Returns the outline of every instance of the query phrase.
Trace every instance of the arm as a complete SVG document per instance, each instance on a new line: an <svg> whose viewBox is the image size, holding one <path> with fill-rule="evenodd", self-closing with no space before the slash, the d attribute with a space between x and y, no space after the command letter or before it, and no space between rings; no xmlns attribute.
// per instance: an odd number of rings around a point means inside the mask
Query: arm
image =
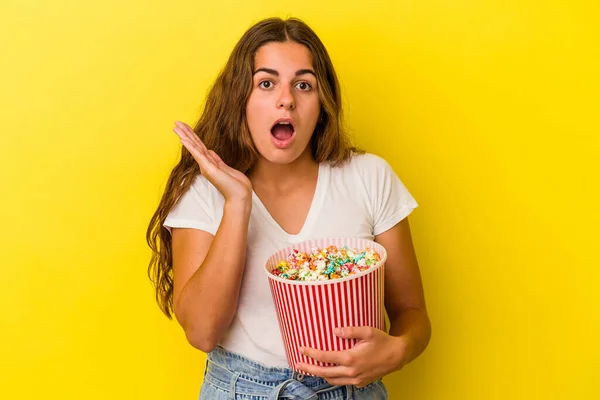
<svg viewBox="0 0 600 400"><path fill-rule="evenodd" d="M174 130L185 147L192 155L199 165L201 173L219 190L225 200L222 219L215 235L199 230L178 228L173 230L172 247L174 283L173 292L174 313L185 332L188 341L195 347L205 352L212 351L228 328L236 312L245 262L248 226L252 204L252 189L250 180L242 173L226 165L214 151L208 150L202 141L188 125L178 121Z"/></svg>
<svg viewBox="0 0 600 400"><path fill-rule="evenodd" d="M226 204L224 208L223 217L215 236L201 230L179 228L173 229L172 249L174 274L174 314L183 328L190 344L206 353L212 351L231 323L237 307L242 275L244 270L250 206L242 203Z"/></svg>
<svg viewBox="0 0 600 400"><path fill-rule="evenodd" d="M397 364L397 369L413 360L423 352L429 343L431 332L430 320L427 313L419 267L413 245L408 218L405 218L391 229L377 236L374 240L386 248L388 255L385 267L385 305L390 321L389 335L401 338L397 343L399 347L395 353L398 357Z"/></svg>

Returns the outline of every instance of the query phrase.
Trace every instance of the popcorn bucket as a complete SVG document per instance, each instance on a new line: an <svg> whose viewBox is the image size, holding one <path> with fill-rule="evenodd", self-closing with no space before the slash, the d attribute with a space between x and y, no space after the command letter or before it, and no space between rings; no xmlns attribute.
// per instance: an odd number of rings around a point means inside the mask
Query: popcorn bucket
<svg viewBox="0 0 600 400"><path fill-rule="evenodd" d="M320 362L300 354L299 347L308 347L328 351L338 351L351 349L359 339L342 339L334 334L334 328L349 326L370 326L384 331L384 264L387 258L387 253L384 247L370 240L355 238L331 238L310 240L279 250L267 260L265 271L267 273L288 361L292 369L305 375L304 371L297 370L295 366L299 362L320 366L330 366L334 364ZM314 247L321 249L333 245L339 248L344 246L361 251L368 247L379 253L381 260L368 269L359 273L341 278L322 281L299 281L282 278L271 273L280 261L285 259L295 249L301 252L310 253Z"/></svg>

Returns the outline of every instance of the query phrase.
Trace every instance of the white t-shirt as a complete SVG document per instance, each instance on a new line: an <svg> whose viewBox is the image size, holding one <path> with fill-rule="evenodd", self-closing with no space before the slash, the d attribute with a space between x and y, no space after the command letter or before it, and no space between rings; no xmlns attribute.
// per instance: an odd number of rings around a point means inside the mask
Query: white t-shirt
<svg viewBox="0 0 600 400"><path fill-rule="evenodd" d="M289 367L287 361L274 305L267 278L263 270L266 260L278 250L302 241L322 237L357 237L373 240L374 236L385 232L407 216L416 207L417 203L386 161L378 156L369 153L353 156L351 160L337 167L333 167L328 163L320 163L315 194L305 224L297 235L288 234L274 220L254 192L248 233L246 262L237 311L230 327L219 343L224 348L271 367ZM178 227L193 228L216 234L223 213L224 199L218 190L203 176L198 176L190 187L167 217L164 224L167 228ZM199 303L197 307L211 307Z"/></svg>

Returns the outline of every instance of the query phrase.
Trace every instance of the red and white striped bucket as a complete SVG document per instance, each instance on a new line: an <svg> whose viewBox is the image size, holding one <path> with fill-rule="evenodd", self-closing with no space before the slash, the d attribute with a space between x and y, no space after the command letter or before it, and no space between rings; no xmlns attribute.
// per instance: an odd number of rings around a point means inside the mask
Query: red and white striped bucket
<svg viewBox="0 0 600 400"><path fill-rule="evenodd" d="M341 339L334 334L334 328L349 326L371 326L385 331L384 310L384 264L387 258L387 253L384 247L377 243L366 239L352 238L311 239L280 250L268 259L265 270L268 276L289 365L298 372L305 373L296 369L295 365L300 362L321 366L329 366L333 364L318 362L299 353L299 347L308 347L328 351L337 351L351 349L358 339ZM341 278L324 281L300 281L290 280L273 275L271 271L295 249L309 254L315 246L319 249L333 245L339 248L345 246L361 251L367 246L380 254L380 261L369 269L360 273Z"/></svg>

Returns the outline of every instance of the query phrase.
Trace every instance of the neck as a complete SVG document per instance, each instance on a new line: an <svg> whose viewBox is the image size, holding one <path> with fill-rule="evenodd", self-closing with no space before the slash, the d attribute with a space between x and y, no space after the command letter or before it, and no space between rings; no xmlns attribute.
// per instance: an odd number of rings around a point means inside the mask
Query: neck
<svg viewBox="0 0 600 400"><path fill-rule="evenodd" d="M253 186L255 187L277 191L285 192L307 180L311 180L318 175L318 164L312 156L310 149L304 153L291 163L285 164L278 164L272 163L264 158L260 157L249 176Z"/></svg>

